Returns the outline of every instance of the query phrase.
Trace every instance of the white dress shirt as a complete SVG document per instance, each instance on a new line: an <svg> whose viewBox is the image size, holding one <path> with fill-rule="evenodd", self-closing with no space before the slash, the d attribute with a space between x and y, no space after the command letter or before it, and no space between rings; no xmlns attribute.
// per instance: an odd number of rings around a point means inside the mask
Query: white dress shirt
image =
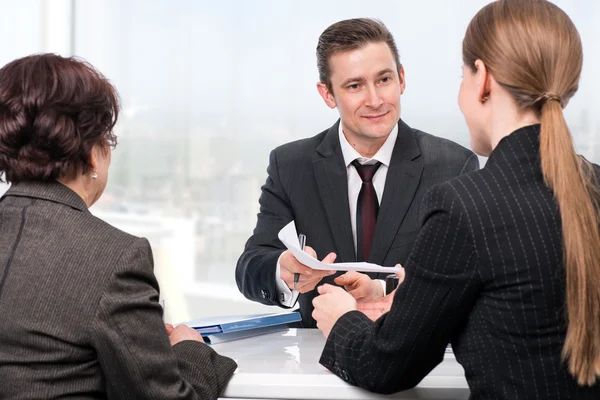
<svg viewBox="0 0 600 400"><path fill-rule="evenodd" d="M357 229L356 222L358 198L363 182L352 163L355 159L362 165L374 164L378 162L383 163L376 172L372 180L379 204L383 195L387 174L398 133L398 125L396 124L385 142L375 155L371 158L365 158L358 153L347 140L342 129L342 124L340 121L339 128L339 140L347 173L348 191L348 195L351 223L355 250L357 243ZM279 259L277 263L276 274L280 305L291 307L296 303L299 293L298 291L290 289L285 282L280 277L280 266ZM383 288L385 294L385 281L381 281Z"/></svg>

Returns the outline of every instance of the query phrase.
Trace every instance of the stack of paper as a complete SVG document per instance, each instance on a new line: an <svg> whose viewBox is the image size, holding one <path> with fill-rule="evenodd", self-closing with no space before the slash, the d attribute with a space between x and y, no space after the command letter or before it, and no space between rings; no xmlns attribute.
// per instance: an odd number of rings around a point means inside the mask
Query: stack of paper
<svg viewBox="0 0 600 400"><path fill-rule="evenodd" d="M396 267L385 267L370 263L364 262L353 262L326 264L316 259L301 249L298 240L298 236L294 221L292 221L279 231L278 237L283 244L288 248L299 262L314 270L356 271L363 272L381 272L390 274L400 272L400 269Z"/></svg>

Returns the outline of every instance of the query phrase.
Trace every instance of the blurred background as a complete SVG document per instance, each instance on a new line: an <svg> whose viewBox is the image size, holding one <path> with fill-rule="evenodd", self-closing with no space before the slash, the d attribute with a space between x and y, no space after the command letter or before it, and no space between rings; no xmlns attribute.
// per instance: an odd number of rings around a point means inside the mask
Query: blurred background
<svg viewBox="0 0 600 400"><path fill-rule="evenodd" d="M249 302L238 292L234 276L236 262L255 224L261 185L265 182L269 150L285 142L314 135L331 126L339 115L325 106L316 89L317 75L315 50L318 37L327 26L339 20L356 17L379 17L394 34L406 73L407 89L402 98L402 117L409 125L469 147L468 131L456 103L461 73L461 43L468 21L488 0L430 0L421 2L404 0L307 0L299 1L285 0L0 0L0 64L34 53L53 52L66 56L76 55L89 61L114 83L122 96L123 110L115 131L120 142L113 154L108 186L102 199L90 209L95 215L130 233L148 238L153 246L156 271L166 305L166 321L177 322L213 315L276 312L280 309ZM578 151L594 162L600 162L600 113L592 111L600 106L600 63L600 2L588 0L555 0L573 19L582 37L584 49L584 69L579 91L566 109L567 121L575 136ZM0 184L0 195L8 186Z"/></svg>

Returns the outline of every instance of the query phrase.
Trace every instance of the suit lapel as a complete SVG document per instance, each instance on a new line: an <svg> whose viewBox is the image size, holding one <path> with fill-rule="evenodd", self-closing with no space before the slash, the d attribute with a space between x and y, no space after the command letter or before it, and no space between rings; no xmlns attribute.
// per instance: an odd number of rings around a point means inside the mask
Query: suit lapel
<svg viewBox="0 0 600 400"><path fill-rule="evenodd" d="M394 239L418 188L423 168L423 163L420 150L411 128L400 119L398 134L386 178L383 196L381 202L370 255L368 261L381 265L387 256Z"/></svg>
<svg viewBox="0 0 600 400"><path fill-rule="evenodd" d="M355 261L355 255L348 200L348 191L347 174L338 138L339 121L330 128L325 138L316 151L324 157L314 161L313 166L319 193L336 248L338 261Z"/></svg>

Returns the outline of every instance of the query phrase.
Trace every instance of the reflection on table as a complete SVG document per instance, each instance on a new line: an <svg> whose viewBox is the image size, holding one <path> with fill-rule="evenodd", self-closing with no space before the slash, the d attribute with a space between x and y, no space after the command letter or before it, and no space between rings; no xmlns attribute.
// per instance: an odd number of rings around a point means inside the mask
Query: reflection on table
<svg viewBox="0 0 600 400"><path fill-rule="evenodd" d="M387 396L373 394L348 384L318 363L325 341L320 331L315 329L289 329L279 332L213 345L214 349L221 354L231 357L238 363L238 369L222 395L222 399L387 399L468 399L469 392L463 369L456 361L452 353L447 353L443 362L439 365L414 389Z"/></svg>

